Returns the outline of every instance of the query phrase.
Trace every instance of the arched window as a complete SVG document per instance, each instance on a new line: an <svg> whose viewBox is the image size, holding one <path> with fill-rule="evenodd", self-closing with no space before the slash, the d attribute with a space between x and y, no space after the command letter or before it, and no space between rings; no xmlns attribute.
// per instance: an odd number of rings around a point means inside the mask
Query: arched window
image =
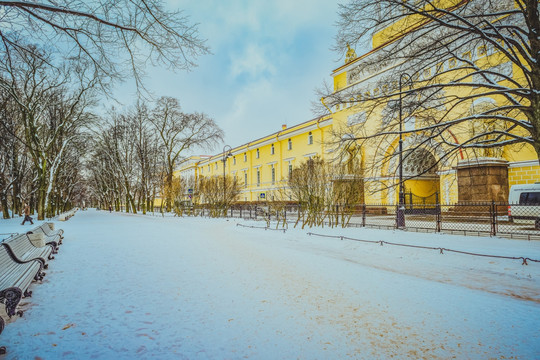
<svg viewBox="0 0 540 360"><path fill-rule="evenodd" d="M288 150L292 150L292 141L289 137L288 142Z"/></svg>
<svg viewBox="0 0 540 360"><path fill-rule="evenodd" d="M313 144L313 137L312 132L309 132L308 137L308 143L309 145Z"/></svg>
<svg viewBox="0 0 540 360"><path fill-rule="evenodd" d="M274 144L272 144L271 147L271 155L274 155L275 151Z"/></svg>
<svg viewBox="0 0 540 360"><path fill-rule="evenodd" d="M258 159L260 155L259 149L257 147L256 152L256 158Z"/></svg>

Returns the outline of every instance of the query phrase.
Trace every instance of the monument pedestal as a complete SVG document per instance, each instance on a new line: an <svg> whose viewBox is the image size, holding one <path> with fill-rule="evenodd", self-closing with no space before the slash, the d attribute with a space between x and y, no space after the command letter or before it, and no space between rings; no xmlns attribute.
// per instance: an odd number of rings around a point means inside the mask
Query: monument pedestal
<svg viewBox="0 0 540 360"><path fill-rule="evenodd" d="M457 171L458 189L458 203L483 202L508 202L509 185L508 184L508 161L498 158L477 158L475 159L459 161L456 167Z"/></svg>

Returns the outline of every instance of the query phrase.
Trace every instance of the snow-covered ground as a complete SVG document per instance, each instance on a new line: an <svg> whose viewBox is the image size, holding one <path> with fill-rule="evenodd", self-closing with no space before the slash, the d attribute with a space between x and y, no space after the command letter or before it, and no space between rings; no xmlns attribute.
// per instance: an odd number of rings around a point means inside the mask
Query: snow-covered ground
<svg viewBox="0 0 540 360"><path fill-rule="evenodd" d="M518 260L479 257L414 248L372 244L306 235L312 232L439 247L497 255L527 257L540 260L540 242L530 241L364 229L291 229L284 232L238 227L237 223L260 226L264 224L233 219L179 218L121 214L89 210L79 212L67 222L56 222L56 227L65 229L65 239L42 284L33 284L33 297L23 299L24 316L9 323L0 337L0 344L8 347L7 359L132 359L136 358L177 359L384 359L392 358L429 359L529 359L540 358L540 263L530 262L526 267ZM0 220L0 233L28 231L32 226L21 226L19 219Z"/></svg>

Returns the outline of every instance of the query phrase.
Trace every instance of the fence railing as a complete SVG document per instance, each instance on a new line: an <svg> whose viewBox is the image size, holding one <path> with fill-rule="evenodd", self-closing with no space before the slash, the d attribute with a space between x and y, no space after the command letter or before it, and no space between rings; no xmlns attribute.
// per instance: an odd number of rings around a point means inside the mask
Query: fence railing
<svg viewBox="0 0 540 360"><path fill-rule="evenodd" d="M405 219L405 229L410 231L435 232L491 236L497 235L506 237L528 239L540 239L540 206L518 205L491 202L491 203L457 204L450 205L440 204L408 204L403 211ZM330 207L319 215L323 225L330 225L340 227L365 227L391 229L397 229L398 205L384 205L361 204L345 207L338 205ZM298 203L276 207L264 204L244 204L231 206L226 212L227 217L273 221L278 220L289 225L297 223L301 226L306 217L306 213ZM216 211L204 206L194 206L181 213L184 215L215 216Z"/></svg>

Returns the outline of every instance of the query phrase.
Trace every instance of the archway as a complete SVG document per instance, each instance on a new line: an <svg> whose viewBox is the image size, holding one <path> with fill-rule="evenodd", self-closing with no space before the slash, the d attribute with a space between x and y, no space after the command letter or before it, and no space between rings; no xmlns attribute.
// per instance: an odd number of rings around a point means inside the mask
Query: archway
<svg viewBox="0 0 540 360"><path fill-rule="evenodd" d="M439 167L437 160L433 154L428 150L422 147L418 147L408 151L404 156L403 163L403 175L405 180L404 184L405 200L405 204L434 204L439 202L440 177L437 172Z"/></svg>

